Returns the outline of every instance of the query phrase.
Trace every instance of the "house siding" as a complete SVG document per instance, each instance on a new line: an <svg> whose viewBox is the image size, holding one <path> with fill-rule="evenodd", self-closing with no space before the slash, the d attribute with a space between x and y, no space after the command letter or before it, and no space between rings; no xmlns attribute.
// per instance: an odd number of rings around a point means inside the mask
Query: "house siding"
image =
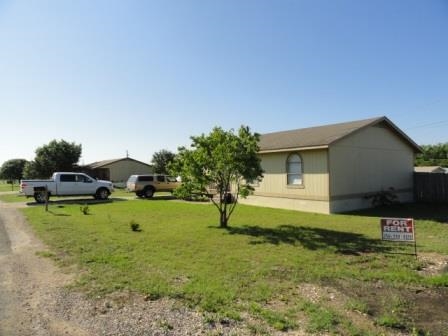
<svg viewBox="0 0 448 336"><path fill-rule="evenodd" d="M261 161L261 165L264 171L264 176L262 181L255 188L254 195L242 201L242 203L272 207L325 213L329 213L329 183L328 172L327 149L319 150L300 151L264 154L260 155ZM287 185L286 164L287 158L292 153L297 153L302 157L303 177L303 186L292 187Z"/></svg>
<svg viewBox="0 0 448 336"><path fill-rule="evenodd" d="M154 172L151 166L140 163L133 160L120 160L122 161L117 161L108 165L103 166L102 168L108 168L110 172L110 180L114 182L126 182L130 175L137 174L150 174Z"/></svg>
<svg viewBox="0 0 448 336"><path fill-rule="evenodd" d="M405 143L389 128L380 124L369 127L347 137L330 146L329 151L330 183L331 212L338 212L369 207L371 203L363 197L368 193L394 188L401 201L412 201L414 150Z"/></svg>

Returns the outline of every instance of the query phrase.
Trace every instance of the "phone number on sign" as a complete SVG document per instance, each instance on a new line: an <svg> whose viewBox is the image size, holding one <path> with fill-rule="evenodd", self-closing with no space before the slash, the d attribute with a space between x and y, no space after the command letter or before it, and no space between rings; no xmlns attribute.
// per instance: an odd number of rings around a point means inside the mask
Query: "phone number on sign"
<svg viewBox="0 0 448 336"><path fill-rule="evenodd" d="M408 241L412 241L414 240L414 236L411 234L404 234L387 232L383 232L383 240L391 240Z"/></svg>

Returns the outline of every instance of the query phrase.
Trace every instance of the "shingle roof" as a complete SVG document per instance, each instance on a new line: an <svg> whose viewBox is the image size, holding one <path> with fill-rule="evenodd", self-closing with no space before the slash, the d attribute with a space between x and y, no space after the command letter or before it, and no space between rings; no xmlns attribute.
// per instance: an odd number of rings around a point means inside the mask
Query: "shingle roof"
<svg viewBox="0 0 448 336"><path fill-rule="evenodd" d="M117 162L125 160L129 160L143 164L149 166L149 165L143 162L127 157L125 158L114 159L108 160L98 161L84 166L90 169L95 169L103 167Z"/></svg>
<svg viewBox="0 0 448 336"><path fill-rule="evenodd" d="M366 127L382 123L384 123L393 130L406 142L413 148L415 152L421 152L421 148L386 117L378 117L369 119L341 123L293 130L262 134L259 141L260 153L267 152L272 152L293 149L304 149L325 148L341 139Z"/></svg>

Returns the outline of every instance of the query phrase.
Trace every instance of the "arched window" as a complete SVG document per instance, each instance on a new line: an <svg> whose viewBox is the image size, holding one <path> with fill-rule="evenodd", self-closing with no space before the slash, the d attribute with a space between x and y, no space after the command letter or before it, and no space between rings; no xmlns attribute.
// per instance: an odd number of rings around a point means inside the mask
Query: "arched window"
<svg viewBox="0 0 448 336"><path fill-rule="evenodd" d="M303 175L302 160L299 154L292 154L288 156L286 165L287 171L287 184L290 185L295 186L302 185L303 183Z"/></svg>

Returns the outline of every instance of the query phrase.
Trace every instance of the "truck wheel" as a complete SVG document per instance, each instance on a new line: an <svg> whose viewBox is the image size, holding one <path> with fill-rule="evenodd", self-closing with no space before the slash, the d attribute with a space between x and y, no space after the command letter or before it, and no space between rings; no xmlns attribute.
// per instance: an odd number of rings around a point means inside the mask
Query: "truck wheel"
<svg viewBox="0 0 448 336"><path fill-rule="evenodd" d="M154 188L150 187L148 187L144 189L143 194L145 198L152 198L153 196L155 191Z"/></svg>
<svg viewBox="0 0 448 336"><path fill-rule="evenodd" d="M101 200L106 200L109 196L109 191L105 188L101 188L99 189L98 189L95 195L95 198Z"/></svg>
<svg viewBox="0 0 448 336"><path fill-rule="evenodd" d="M37 203L44 203L48 200L50 195L48 194L46 199L45 195L45 191L38 191L34 193L34 198Z"/></svg>

